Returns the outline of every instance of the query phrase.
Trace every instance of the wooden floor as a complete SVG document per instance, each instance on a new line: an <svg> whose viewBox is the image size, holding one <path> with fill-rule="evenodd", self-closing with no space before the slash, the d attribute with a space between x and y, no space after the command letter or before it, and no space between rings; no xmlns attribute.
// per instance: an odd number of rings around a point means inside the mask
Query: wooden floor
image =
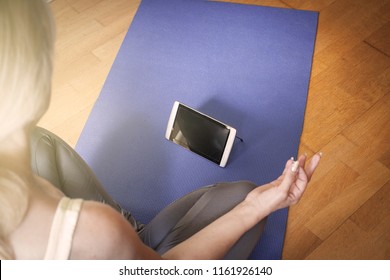
<svg viewBox="0 0 390 280"><path fill-rule="evenodd" d="M320 167L300 204L290 209L289 219L283 255L283 259L390 259L390 53L390 0L283 0L245 1L241 3L320 11L310 89L300 150L309 154L319 151L324 153ZM141 0L55 0L51 3L57 26L57 37L52 102L49 111L39 124L47 128L66 140L70 145L75 146L82 129L97 97L139 4Z"/></svg>

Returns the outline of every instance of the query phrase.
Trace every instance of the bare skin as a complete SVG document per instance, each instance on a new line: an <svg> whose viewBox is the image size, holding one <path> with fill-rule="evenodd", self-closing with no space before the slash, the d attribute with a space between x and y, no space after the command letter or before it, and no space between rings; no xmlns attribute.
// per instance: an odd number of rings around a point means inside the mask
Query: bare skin
<svg viewBox="0 0 390 280"><path fill-rule="evenodd" d="M320 160L321 156L317 154L306 164L306 156L299 157L299 166L297 171L292 171L293 160L288 160L282 175L274 181L259 187L250 192L245 199L233 209L190 238L176 246L161 256L142 243L135 231L123 217L110 207L97 202L87 201L83 203L75 233L70 258L75 259L209 259L221 259L243 234L271 213L279 209L296 204L302 196ZM18 259L42 259L45 253L52 220L58 203L63 194L48 182L41 178L32 175L32 182L29 208L26 216L20 225L10 236L10 242Z"/></svg>

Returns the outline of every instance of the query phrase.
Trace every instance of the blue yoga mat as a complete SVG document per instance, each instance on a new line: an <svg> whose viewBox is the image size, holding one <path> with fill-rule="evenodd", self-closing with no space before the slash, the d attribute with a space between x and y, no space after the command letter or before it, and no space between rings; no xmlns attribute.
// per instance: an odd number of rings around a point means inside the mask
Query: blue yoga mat
<svg viewBox="0 0 390 280"><path fill-rule="evenodd" d="M200 187L223 181L250 180L260 185L277 178L282 171L286 160L297 154L303 124L317 24L317 13L305 11L226 3L189 0L143 0L124 40L100 95L81 135L76 148L95 172L109 193L124 207L130 210L140 221L147 223L163 208L176 199ZM244 142L236 142L226 167L222 168L164 139L169 114L175 99L234 127ZM284 209L274 213L269 217L264 234L252 255L251 259L281 259L288 211Z"/></svg>

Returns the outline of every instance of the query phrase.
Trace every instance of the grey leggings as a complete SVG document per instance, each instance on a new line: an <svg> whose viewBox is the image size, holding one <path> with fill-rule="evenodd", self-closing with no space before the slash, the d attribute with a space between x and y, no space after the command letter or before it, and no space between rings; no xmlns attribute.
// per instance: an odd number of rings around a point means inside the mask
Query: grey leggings
<svg viewBox="0 0 390 280"><path fill-rule="evenodd" d="M139 223L130 213L115 202L106 192L92 171L79 155L61 139L52 133L42 128L37 127L32 133L31 144L32 157L31 162L34 173L46 179L61 190L68 196L72 198L80 198L99 201L110 205L123 215L135 229L144 243L161 254L188 238L236 206L256 186L252 183L243 181L231 183L221 183L214 185L200 188L184 196L163 209L151 222L146 225ZM233 247L225 257L225 259L246 259L257 243L264 228L265 219L244 235Z"/></svg>
<svg viewBox="0 0 390 280"><path fill-rule="evenodd" d="M251 183L247 182L236 182L232 183L223 183L201 188L181 198L162 210L155 218L140 231L140 236L143 242L161 254L188 238L224 214L233 208L244 199L247 194L256 186ZM263 230L265 221L264 220L243 236L234 246L225 257L225 259L247 259L258 241Z"/></svg>

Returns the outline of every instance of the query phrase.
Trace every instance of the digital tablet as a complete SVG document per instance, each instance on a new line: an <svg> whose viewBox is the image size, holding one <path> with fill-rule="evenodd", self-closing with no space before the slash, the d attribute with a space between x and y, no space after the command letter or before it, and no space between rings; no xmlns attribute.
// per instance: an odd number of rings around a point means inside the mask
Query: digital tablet
<svg viewBox="0 0 390 280"><path fill-rule="evenodd" d="M176 101L173 106L169 119L165 136L169 140L217 164L222 167L225 167L229 157L234 141L236 134L236 129L198 111L183 104Z"/></svg>

